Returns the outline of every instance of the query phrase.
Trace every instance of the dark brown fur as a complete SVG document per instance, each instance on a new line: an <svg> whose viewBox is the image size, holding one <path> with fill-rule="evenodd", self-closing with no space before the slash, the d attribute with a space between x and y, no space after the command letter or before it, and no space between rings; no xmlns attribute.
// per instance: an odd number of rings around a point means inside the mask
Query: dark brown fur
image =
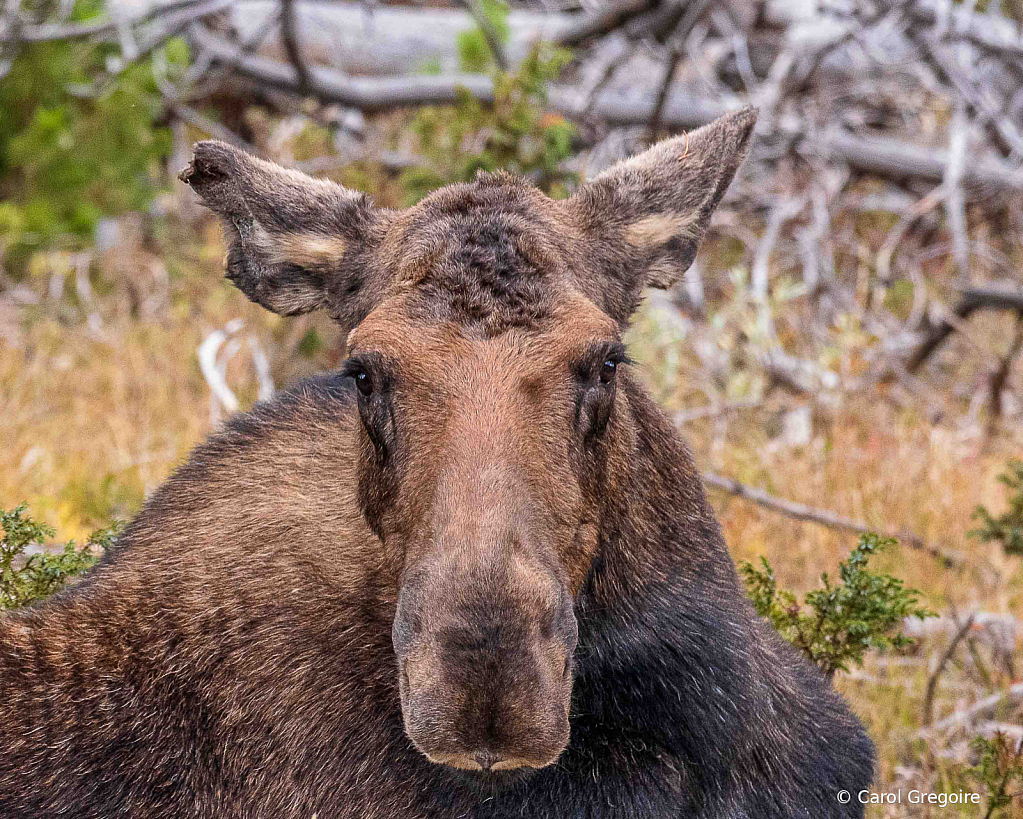
<svg viewBox="0 0 1023 819"><path fill-rule="evenodd" d="M873 750L859 723L822 677L752 614L687 451L631 374L619 338L646 285L666 286L683 273L745 151L756 115L745 110L620 164L561 204L501 173L443 189L406 212L379 210L358 194L263 163L219 143L201 143L184 177L228 225L228 276L254 300L282 314L325 308L349 334L346 370L308 382L229 422L154 494L111 555L77 587L40 607L0 618L0 817L409 817L859 817L859 805L840 805L835 793L869 786Z"/></svg>

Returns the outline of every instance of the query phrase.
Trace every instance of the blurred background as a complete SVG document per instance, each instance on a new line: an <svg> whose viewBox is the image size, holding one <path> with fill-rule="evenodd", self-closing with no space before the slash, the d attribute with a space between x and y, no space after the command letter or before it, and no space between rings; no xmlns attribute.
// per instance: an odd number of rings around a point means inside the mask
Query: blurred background
<svg viewBox="0 0 1023 819"><path fill-rule="evenodd" d="M369 193L380 206L407 206L443 184L501 167L525 175L553 197L569 196L580 181L661 137L689 130L746 103L760 107L755 144L686 280L669 292L651 291L628 337L646 382L692 444L735 561L769 559L778 585L799 597L820 587L868 530L898 538L871 566L911 588L933 616L896 625L912 645L869 651L834 676L879 746L878 792L903 791L903 805L870 805L871 817L1023 816L1023 695L1018 638L1023 573L1023 353L1023 4L1018 0L594 0L330 3L298 0L6 0L0 29L0 508L22 503L63 542L131 516L192 447L232 413L311 373L338 367L344 339L322 316L281 319L260 309L221 279L224 248L219 226L177 177L197 139L212 137ZM909 788L936 793L979 792L981 806L908 805Z"/></svg>

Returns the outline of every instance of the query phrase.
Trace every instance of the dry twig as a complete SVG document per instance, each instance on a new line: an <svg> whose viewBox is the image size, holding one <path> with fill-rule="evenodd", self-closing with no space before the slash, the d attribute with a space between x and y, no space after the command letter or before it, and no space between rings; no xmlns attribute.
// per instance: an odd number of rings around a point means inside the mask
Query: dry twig
<svg viewBox="0 0 1023 819"><path fill-rule="evenodd" d="M948 662L954 654L956 648L973 626L975 614L971 613L960 625L948 644L928 678L924 697L922 725L926 727L932 724L933 700L939 678Z"/></svg>
<svg viewBox="0 0 1023 819"><path fill-rule="evenodd" d="M910 532L887 530L881 527L872 527L863 522L843 517L833 512L774 497L765 492L730 478L711 472L702 472L701 477L705 483L771 510L799 520L807 521L858 534L879 533L899 540L938 559L949 568L960 565L960 558L935 546L925 543L922 538Z"/></svg>

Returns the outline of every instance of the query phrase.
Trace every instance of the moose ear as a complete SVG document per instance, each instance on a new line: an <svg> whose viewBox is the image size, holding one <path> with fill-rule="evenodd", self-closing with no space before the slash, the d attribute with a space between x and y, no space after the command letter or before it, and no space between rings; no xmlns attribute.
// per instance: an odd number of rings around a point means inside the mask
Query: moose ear
<svg viewBox="0 0 1023 819"><path fill-rule="evenodd" d="M191 163L178 177L194 189L206 205L222 219L229 242L225 275L251 299L275 313L289 316L324 308L347 329L356 325L381 298L389 282L374 280L364 255L381 234L382 213L372 208L364 195L254 157L221 141L200 141L195 147Z"/></svg>
<svg viewBox="0 0 1023 819"><path fill-rule="evenodd" d="M662 141L642 153L609 168L579 190L565 205L588 243L593 264L579 284L586 294L620 323L626 322L638 303L643 286L667 288L681 278L692 263L711 216L746 155L757 116L756 109L749 107L722 117L690 133Z"/></svg>

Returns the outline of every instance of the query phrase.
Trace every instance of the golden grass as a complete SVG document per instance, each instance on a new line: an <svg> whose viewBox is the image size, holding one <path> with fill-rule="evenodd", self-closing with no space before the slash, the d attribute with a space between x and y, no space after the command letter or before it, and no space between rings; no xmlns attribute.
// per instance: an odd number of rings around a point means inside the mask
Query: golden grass
<svg viewBox="0 0 1023 819"><path fill-rule="evenodd" d="M82 538L95 528L135 513L142 501L210 430L209 391L197 365L196 348L208 332L237 317L271 354L278 385L311 371L336 365L339 335L320 319L281 320L266 313L221 280L222 248L214 232L198 244L177 228L163 238L159 259L140 250L96 264L92 276L97 303L85 310L72 295L73 277L59 302L46 298L50 270L44 264L26 284L41 298L40 304L0 309L0 413L0 507L27 500L34 516L56 527L61 537ZM813 436L805 448L786 449L769 446L773 418L794 400L773 396L763 410L692 424L685 430L701 465L733 475L778 495L888 527L904 527L967 558L963 570L946 570L930 557L902 546L877 562L921 590L929 607L1018 612L1021 604L1019 560L964 536L978 502L1000 510L1004 495L995 478L1019 447L1015 437L1001 436L986 444L950 423L931 428L917 413L867 395L851 397L836 409L815 412ZM950 764L930 754L916 738L927 671L926 664L890 665L873 656L860 674L839 677L837 684L869 727L880 751L878 790L895 789L903 769L919 770L917 781L938 789ZM814 587L822 570L831 572L852 547L854 537L813 524L800 523L714 491L710 492L735 560L769 557L783 585L801 591ZM633 350L658 398L674 409L704 403L699 375L676 341L652 339L644 318L633 333ZM130 290L153 287L134 272L163 259L169 269L169 303L150 315L132 316ZM959 668L950 670L935 702L938 716L977 695ZM256 381L250 359L239 353L227 376L246 406L256 397ZM954 808L910 808L870 809L870 816L957 816ZM314 326L328 343L309 357L296 353L304 333ZM922 646L915 656L923 660L941 644ZM98 312L102 326L90 330L86 316ZM997 569L998 575L978 568L984 559ZM1023 816L1018 804L1010 816Z"/></svg>

